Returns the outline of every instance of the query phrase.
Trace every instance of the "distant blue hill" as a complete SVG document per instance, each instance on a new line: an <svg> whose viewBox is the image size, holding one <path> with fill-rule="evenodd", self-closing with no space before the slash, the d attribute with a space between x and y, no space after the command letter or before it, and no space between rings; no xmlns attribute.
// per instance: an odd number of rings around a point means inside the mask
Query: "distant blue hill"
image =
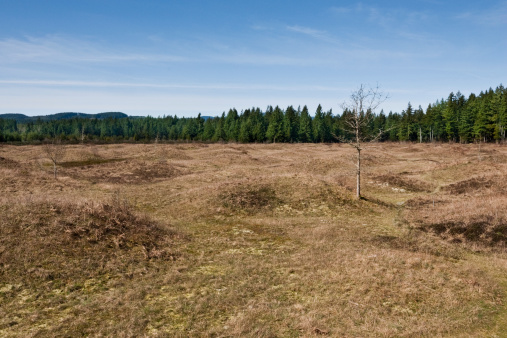
<svg viewBox="0 0 507 338"><path fill-rule="evenodd" d="M64 112L62 113L53 114L47 115L33 116L29 116L22 114L0 114L0 119L6 119L15 120L20 123L34 122L39 121L47 121L67 119L77 118L92 119L120 118L130 118L132 119L145 118L145 116L130 116L126 114L119 112L107 112L95 114L90 114L71 112ZM216 118L218 116L200 116L204 120Z"/></svg>
<svg viewBox="0 0 507 338"><path fill-rule="evenodd" d="M120 112L107 112L95 114L90 114L71 112L60 113L40 116L27 116L23 114L0 114L0 119L8 119L15 120L22 123L27 122L34 122L39 120L43 121L47 121L67 119L77 118L92 119L120 118L125 118L129 117L128 115Z"/></svg>

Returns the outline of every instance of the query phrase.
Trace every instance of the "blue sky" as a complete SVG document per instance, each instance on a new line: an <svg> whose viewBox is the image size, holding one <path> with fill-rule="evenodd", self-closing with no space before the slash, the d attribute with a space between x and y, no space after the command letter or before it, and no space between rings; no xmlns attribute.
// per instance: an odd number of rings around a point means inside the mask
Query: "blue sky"
<svg viewBox="0 0 507 338"><path fill-rule="evenodd" d="M215 1L59 0L0 0L0 113L47 114L68 111L91 113L121 111L131 115L176 115L180 116L215 115L234 107L239 110L251 107L307 105L312 113L320 102L325 110L332 109L334 113L341 113L340 104L361 84L379 85L391 97L380 107L387 111L401 112L409 103L426 108L428 104L459 90L466 95L497 86L507 78L507 1L449 1L427 0L399 1L245 1Z"/></svg>

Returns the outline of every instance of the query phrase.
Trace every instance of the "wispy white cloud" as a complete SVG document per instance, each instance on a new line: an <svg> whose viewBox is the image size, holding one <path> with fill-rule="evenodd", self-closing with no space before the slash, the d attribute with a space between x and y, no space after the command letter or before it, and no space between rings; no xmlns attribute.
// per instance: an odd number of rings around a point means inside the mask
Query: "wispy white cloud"
<svg viewBox="0 0 507 338"><path fill-rule="evenodd" d="M310 36L316 38L321 38L326 37L327 33L324 31L296 25L292 26L287 26L286 29L293 32L299 33Z"/></svg>
<svg viewBox="0 0 507 338"><path fill-rule="evenodd" d="M0 40L0 62L4 66L8 64L24 64L33 63L52 64L56 65L85 63L90 64L138 63L219 63L226 64L303 66L318 63L319 59L308 59L303 57L289 56L277 53L260 53L256 51L251 51L242 45L230 46L218 40L195 41L186 45L181 51L181 55L175 55L168 53L143 53L127 51L121 51L121 47L106 46L102 44L59 36L46 36L44 37L27 37L23 39L8 39ZM304 28L292 27L308 34L317 33ZM153 41L152 37L148 37L149 41Z"/></svg>
<svg viewBox="0 0 507 338"><path fill-rule="evenodd" d="M353 6L343 7L332 7L330 11L338 15L352 14L359 15L365 18L370 22L375 23L386 28L396 23L398 29L400 24L415 24L430 19L431 15L426 11L419 11L400 9L399 8L393 9L382 8L366 5L362 3L359 3Z"/></svg>
<svg viewBox="0 0 507 338"><path fill-rule="evenodd" d="M257 84L228 83L218 84L186 84L164 83L119 82L95 81L79 81L57 80L5 80L0 79L0 85L19 85L41 87L82 87L101 88L105 87L118 88L138 88L173 89L191 89L214 90L259 90L282 91L337 91L344 90L344 88L330 86L308 85L279 85Z"/></svg>
<svg viewBox="0 0 507 338"><path fill-rule="evenodd" d="M330 11L336 14L340 15L353 13L358 14L362 14L368 16L375 16L377 15L379 11L376 7L370 6L365 5L361 3L357 3L356 5L351 6L335 7L331 7Z"/></svg>
<svg viewBox="0 0 507 338"><path fill-rule="evenodd" d="M55 35L36 37L29 36L24 39L14 39L12 38L0 40L0 60L4 63L34 62L41 63L82 62L104 63L117 62L131 62L135 61L146 62L178 62L187 61L187 58L175 55L163 54L148 54L114 51L112 49L97 43Z"/></svg>
<svg viewBox="0 0 507 338"><path fill-rule="evenodd" d="M285 53L278 51L272 51L260 52L240 47L238 48L231 48L226 51L208 51L204 58L200 59L199 62L206 63L212 63L240 65L265 66L300 66L304 67L309 66L321 66L329 63L327 60L313 56L303 55L296 55L289 53Z"/></svg>
<svg viewBox="0 0 507 338"><path fill-rule="evenodd" d="M463 12L457 15L455 19L463 20L477 24L481 25L490 26L496 26L500 25L505 26L507 25L507 2L504 1L495 7L480 11L473 11Z"/></svg>
<svg viewBox="0 0 507 338"><path fill-rule="evenodd" d="M271 27L269 25L261 24L255 24L250 27L250 28L254 30L260 31L271 30Z"/></svg>
<svg viewBox="0 0 507 338"><path fill-rule="evenodd" d="M351 7L332 7L331 10L333 12L336 14L346 14L352 12L353 8Z"/></svg>

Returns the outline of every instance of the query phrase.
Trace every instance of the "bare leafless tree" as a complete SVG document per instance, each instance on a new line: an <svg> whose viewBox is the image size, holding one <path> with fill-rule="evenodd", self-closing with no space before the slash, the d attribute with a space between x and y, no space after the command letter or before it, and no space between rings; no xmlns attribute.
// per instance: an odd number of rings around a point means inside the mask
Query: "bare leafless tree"
<svg viewBox="0 0 507 338"><path fill-rule="evenodd" d="M84 123L81 128L81 141L82 145L84 143L85 135L85 128Z"/></svg>
<svg viewBox="0 0 507 338"><path fill-rule="evenodd" d="M357 180L356 191L356 198L361 199L361 153L364 143L377 141L385 131L381 130L376 131L373 135L365 132L374 117L375 110L388 98L388 95L381 92L379 86L372 88L361 84L359 88L351 94L349 100L345 101L341 106L343 110L348 112L344 121L345 131L353 135L352 140L342 138L338 138L343 142L347 143L357 150L356 164L356 176Z"/></svg>
<svg viewBox="0 0 507 338"><path fill-rule="evenodd" d="M62 143L61 139L54 139L50 141L46 141L43 145L43 151L47 159L49 159L53 164L54 178L57 179L57 167L61 162L65 156L66 150L65 144Z"/></svg>

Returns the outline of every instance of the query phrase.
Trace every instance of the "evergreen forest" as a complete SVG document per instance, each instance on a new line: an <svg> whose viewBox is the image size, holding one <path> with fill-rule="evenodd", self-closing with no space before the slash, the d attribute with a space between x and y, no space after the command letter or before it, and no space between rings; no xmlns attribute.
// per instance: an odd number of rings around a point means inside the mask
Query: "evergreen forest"
<svg viewBox="0 0 507 338"><path fill-rule="evenodd" d="M59 138L68 142L120 142L129 141L138 142L176 141L233 142L336 142L352 138L352 134L348 132L345 122L351 117L352 112L346 110L335 116L331 110L326 111L319 105L315 112L310 112L306 106L295 108L291 106L285 108L268 106L263 112L260 108L249 108L239 112L234 108L218 117L204 118L200 116L193 118L180 118L173 116L155 118L151 117L126 117L118 115L108 116L104 118L86 118L79 115L71 118L26 120L20 121L10 118L0 118L0 142L13 142L36 143L52 138ZM447 98L430 105L425 110L420 106L416 109L409 103L406 109L401 112L378 113L362 112L370 121L363 132L374 134L385 131L379 141L450 142L468 143L477 141L486 142L503 142L506 136L507 118L507 89L500 85L495 89L491 88L477 95L472 93L467 98L459 92L449 94Z"/></svg>

